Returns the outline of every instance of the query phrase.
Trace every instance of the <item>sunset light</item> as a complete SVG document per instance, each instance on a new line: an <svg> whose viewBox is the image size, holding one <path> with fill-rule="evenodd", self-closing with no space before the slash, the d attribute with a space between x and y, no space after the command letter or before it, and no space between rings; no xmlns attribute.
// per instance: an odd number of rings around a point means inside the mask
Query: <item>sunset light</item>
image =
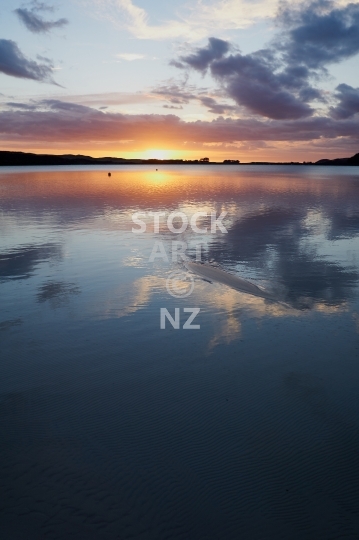
<svg viewBox="0 0 359 540"><path fill-rule="evenodd" d="M143 152L143 157L146 159L157 159L159 160L174 159L172 152L167 150L154 149L152 150L153 149Z"/></svg>
<svg viewBox="0 0 359 540"><path fill-rule="evenodd" d="M0 540L359 540L359 0L1 0L0 33L0 370Z"/></svg>
<svg viewBox="0 0 359 540"><path fill-rule="evenodd" d="M348 0L296 2L229 0L195 0L192 5L180 0L174 2L141 2L134 0L73 2L64 0L56 4L34 0L19 6L11 0L2 0L3 12L0 23L4 31L0 39L0 136L3 150L58 154L77 154L101 157L110 156L129 159L201 159L210 151L210 160L238 159L242 162L263 161L314 162L322 158L345 157L355 154L358 148L359 79L356 54L359 50L357 39L359 0L352 3Z"/></svg>

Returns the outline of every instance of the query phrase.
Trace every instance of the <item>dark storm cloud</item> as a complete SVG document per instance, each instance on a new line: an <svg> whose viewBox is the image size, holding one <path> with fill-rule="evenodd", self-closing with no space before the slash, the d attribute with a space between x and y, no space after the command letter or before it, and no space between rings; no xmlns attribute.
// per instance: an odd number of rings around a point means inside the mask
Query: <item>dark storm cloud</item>
<svg viewBox="0 0 359 540"><path fill-rule="evenodd" d="M25 57L15 42L11 40L0 39L0 72L13 77L29 79L56 84L52 78L52 66L48 63L38 63Z"/></svg>
<svg viewBox="0 0 359 540"><path fill-rule="evenodd" d="M336 88L336 92L335 96L339 101L336 107L332 107L330 112L333 117L339 119L345 119L349 118L353 116L359 112L359 88L354 88L346 84L341 84Z"/></svg>
<svg viewBox="0 0 359 540"><path fill-rule="evenodd" d="M34 33L46 33L55 28L60 28L68 24L69 21L65 18L61 18L57 20L51 21L44 20L43 18L36 13L34 9L30 10L23 8L19 8L14 10L19 19L26 27L30 31Z"/></svg>

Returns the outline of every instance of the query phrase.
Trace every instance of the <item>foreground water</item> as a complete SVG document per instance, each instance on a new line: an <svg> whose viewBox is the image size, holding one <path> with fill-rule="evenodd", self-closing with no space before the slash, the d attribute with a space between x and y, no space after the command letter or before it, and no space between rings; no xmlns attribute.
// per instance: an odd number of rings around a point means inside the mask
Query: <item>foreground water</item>
<svg viewBox="0 0 359 540"><path fill-rule="evenodd" d="M202 167L137 167L112 168L112 176L97 168L1 169L0 174L0 479L3 495L0 505L0 529L2 539L150 540L327 539L359 537L359 301L359 169L315 167ZM196 244L202 243L202 260L271 291L279 302L241 293L223 284L195 279L193 293L185 296L187 274L185 268L171 259L172 241L186 242L189 260L196 260ZM228 212L223 222L229 233L211 233L209 219L202 216L197 225L208 232L194 232L189 226L181 235L168 230L165 217L177 210L191 217L195 212ZM155 234L152 217L146 213L147 233L133 234L133 212L166 212ZM175 318L175 308L180 308L181 328L160 327L161 307ZM182 328L189 315L184 309L200 309L193 323L201 327L191 331ZM160 242L169 258L150 258L155 242ZM183 277L175 282L176 299L168 289L169 278L179 271Z"/></svg>

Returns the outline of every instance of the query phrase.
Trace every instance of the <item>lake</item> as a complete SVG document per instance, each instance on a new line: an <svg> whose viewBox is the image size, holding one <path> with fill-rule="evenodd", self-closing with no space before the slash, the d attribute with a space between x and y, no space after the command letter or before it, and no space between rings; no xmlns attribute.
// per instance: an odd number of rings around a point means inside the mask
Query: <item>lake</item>
<svg viewBox="0 0 359 540"><path fill-rule="evenodd" d="M359 167L290 166L157 166L82 167L4 168L0 169L0 463L2 492L0 528L2 539L150 540L327 539L359 537ZM189 261L200 260L271 292L273 300L239 292L217 281L205 280L187 271L181 250Z"/></svg>

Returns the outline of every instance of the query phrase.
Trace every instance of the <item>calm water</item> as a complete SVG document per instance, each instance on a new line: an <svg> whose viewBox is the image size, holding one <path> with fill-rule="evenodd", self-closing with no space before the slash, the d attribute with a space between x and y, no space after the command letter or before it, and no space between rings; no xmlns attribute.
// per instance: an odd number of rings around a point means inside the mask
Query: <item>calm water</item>
<svg viewBox="0 0 359 540"><path fill-rule="evenodd" d="M1 169L0 174L0 471L2 490L0 529L3 540L75 539L86 540L136 540L359 539L359 168L274 167L203 167L130 167L112 168L112 176L97 168ZM184 278L176 284L181 295L187 284L182 265L171 261L172 241L186 242L188 258L195 259L197 243L202 242L202 259L273 291L281 302L273 302L237 292L221 284L195 280L193 293L185 298L173 298L165 287L172 271L181 271ZM190 217L196 212L228 212L223 222L229 232L171 233L162 217L158 234L154 233L152 216L146 216L147 233L133 234L133 212L181 212ZM181 327L188 317L183 308L199 308L195 330L160 328L160 309L165 307L173 317L180 307ZM170 259L149 260L155 242L161 242ZM209 228L209 219L203 216L197 225Z"/></svg>

